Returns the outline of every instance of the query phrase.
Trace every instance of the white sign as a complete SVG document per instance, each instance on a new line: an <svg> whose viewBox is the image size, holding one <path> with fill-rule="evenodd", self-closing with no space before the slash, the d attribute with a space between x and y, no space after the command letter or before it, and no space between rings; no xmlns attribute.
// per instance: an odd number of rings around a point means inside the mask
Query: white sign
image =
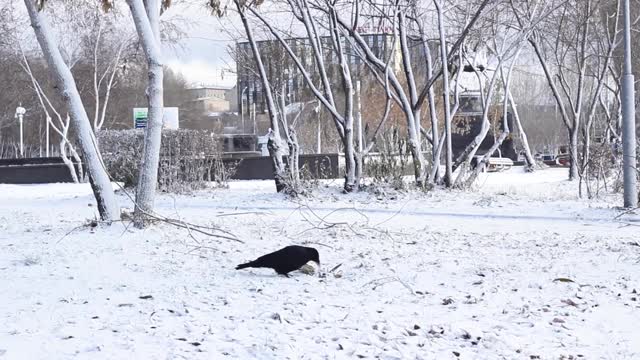
<svg viewBox="0 0 640 360"><path fill-rule="evenodd" d="M172 129L174 130L179 128L179 108L175 107L165 107L163 111L163 129ZM148 119L148 108L133 108L133 125L135 129L141 129L146 128L147 123Z"/></svg>

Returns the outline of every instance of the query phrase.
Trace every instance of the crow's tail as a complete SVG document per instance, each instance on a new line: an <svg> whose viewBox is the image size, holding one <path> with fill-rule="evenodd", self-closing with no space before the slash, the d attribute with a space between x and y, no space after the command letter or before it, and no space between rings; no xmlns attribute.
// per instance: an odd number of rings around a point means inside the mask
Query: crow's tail
<svg viewBox="0 0 640 360"><path fill-rule="evenodd" d="M253 262L250 262L242 264L236 266L236 270L238 270L246 268L253 267Z"/></svg>

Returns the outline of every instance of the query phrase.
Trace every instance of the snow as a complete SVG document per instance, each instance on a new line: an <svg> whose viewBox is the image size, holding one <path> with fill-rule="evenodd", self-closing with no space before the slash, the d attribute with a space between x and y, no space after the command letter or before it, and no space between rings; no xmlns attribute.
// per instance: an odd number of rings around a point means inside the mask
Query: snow
<svg viewBox="0 0 640 360"><path fill-rule="evenodd" d="M546 169L529 175L517 169L504 173L483 174L474 191L403 192L340 194L341 181L326 182L309 197L291 201L275 193L272 181L237 181L227 189L211 189L188 196L160 195L155 199L160 214L204 225L217 225L237 235L246 244L214 239L161 224L139 231L125 222L108 227L85 227L97 214L88 184L0 185L0 280L4 289L0 302L0 359L337 359L358 358L403 359L548 359L639 358L640 256L637 233L640 217L633 213L617 218L620 195L591 201L576 199L576 184L565 181L566 169ZM267 269L233 270L237 264L292 243L314 245L320 252L324 277L296 272L286 279ZM126 195L119 190L117 197L123 207L132 207Z"/></svg>

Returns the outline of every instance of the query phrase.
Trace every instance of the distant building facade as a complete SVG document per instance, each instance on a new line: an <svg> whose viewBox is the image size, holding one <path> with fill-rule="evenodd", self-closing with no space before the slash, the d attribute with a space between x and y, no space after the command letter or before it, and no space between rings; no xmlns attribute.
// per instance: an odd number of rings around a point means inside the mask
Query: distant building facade
<svg viewBox="0 0 640 360"><path fill-rule="evenodd" d="M453 82L452 87L460 86L460 110L453 120L453 132L452 137L454 157L461 153L482 129L482 110L479 92L482 87L473 68L486 69L486 58L478 55L473 64L467 64L464 69L456 69L451 71L464 71L459 78L458 85ZM278 40L256 41L268 77L275 96L279 96L282 91L286 91L286 104L303 103L311 102L316 100L301 72ZM268 111L262 81L257 70L249 42L236 43L237 84L236 88L239 101L238 111L255 124L255 118ZM386 95L383 91L364 92L377 87L377 80L361 56L350 46L344 46L344 51L349 61L353 80L360 80L363 86L362 107L367 113L362 116L366 126L374 125L384 110ZM401 54L400 42L390 31L380 33L360 33L361 36L375 56L383 60L390 59L390 67L401 82L405 80ZM321 37L324 60L323 64L333 88L336 103L340 106L344 101L344 95L339 93L342 87L342 70L330 37ZM313 82L320 88L320 81L312 48L308 38L290 38L285 40L287 44L300 60L303 66L312 77ZM423 43L417 37L408 37L408 46L415 78L420 89L421 82L425 81L426 61ZM397 106L388 123L392 123L401 128L406 127L406 120ZM516 158L511 135L499 150L505 156ZM495 137L491 130L480 146L479 155L494 145ZM435 66L439 66L439 44L431 41L430 48Z"/></svg>
<svg viewBox="0 0 640 360"><path fill-rule="evenodd" d="M237 111L237 101L235 87L228 87L205 86L188 89L189 99L185 105L193 110L201 112L204 114L215 113L220 113Z"/></svg>
<svg viewBox="0 0 640 360"><path fill-rule="evenodd" d="M280 90L283 84L287 93L287 103L313 100L313 96L302 74L278 40L256 41L268 76L272 85ZM261 79L255 67L255 63L249 42L236 43L237 86L236 86L239 104L239 111L247 114L252 111L263 113L267 112L266 100ZM375 55L385 60L396 46L396 57L392 62L394 71L400 71L399 42L394 40L393 35L389 33L360 34ZM285 40L294 53L299 57L304 67L318 80L313 51L309 39L305 38L290 38ZM323 36L321 40L324 58L324 63L329 78L332 83L338 83L342 77L338 56L333 50L330 36ZM358 54L349 46L345 46L344 51L350 62L352 72L359 78L365 77L368 70L366 65ZM421 53L418 48L414 46L411 52Z"/></svg>

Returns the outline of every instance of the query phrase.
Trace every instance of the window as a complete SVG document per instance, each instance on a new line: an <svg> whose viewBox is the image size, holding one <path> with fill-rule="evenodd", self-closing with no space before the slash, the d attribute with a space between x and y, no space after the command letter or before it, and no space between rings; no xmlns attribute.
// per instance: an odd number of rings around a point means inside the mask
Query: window
<svg viewBox="0 0 640 360"><path fill-rule="evenodd" d="M368 35L366 41L369 48L370 49L372 49L374 45L374 37L372 35Z"/></svg>
<svg viewBox="0 0 640 360"><path fill-rule="evenodd" d="M370 46L372 51L375 55L379 57L380 55L380 51L378 39L380 37L377 35L373 35L372 38L372 46Z"/></svg>

